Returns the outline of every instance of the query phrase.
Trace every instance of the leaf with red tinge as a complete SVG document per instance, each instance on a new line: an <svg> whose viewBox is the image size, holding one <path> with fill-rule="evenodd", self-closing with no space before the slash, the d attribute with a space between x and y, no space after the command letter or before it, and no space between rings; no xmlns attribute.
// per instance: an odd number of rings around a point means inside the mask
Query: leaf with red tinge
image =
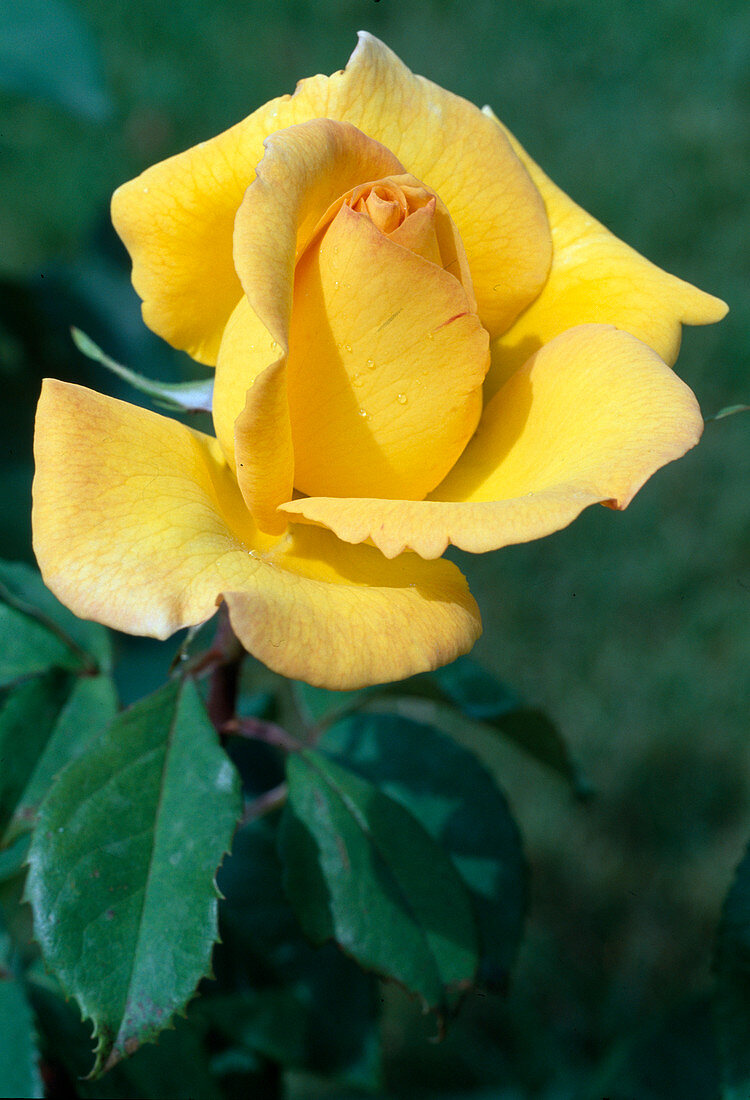
<svg viewBox="0 0 750 1100"><path fill-rule="evenodd" d="M212 947L217 937L216 870L229 845L240 810L239 782L234 768L220 748L193 683L171 683L118 716L105 734L64 770L41 809L28 860L27 898L32 906L35 931L47 966L54 972L67 995L75 997L84 1017L92 1020L98 1044L94 1075L154 1038L184 1006L209 968Z"/></svg>

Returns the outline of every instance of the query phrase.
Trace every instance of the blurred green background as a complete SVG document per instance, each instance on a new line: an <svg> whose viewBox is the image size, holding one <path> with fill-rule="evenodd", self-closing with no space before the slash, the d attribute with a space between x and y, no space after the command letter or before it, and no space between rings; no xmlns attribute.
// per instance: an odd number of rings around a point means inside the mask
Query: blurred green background
<svg viewBox="0 0 750 1100"><path fill-rule="evenodd" d="M750 203L750 9L745 0L585 0L288 0L172 0L0 0L0 428L5 492L0 557L30 559L31 421L41 378L47 374L135 397L74 351L67 328L80 326L116 358L147 374L174 380L190 374L189 360L165 347L143 327L124 252L109 226L108 199L114 187L151 163L224 129L304 76L343 68L361 26L383 38L412 69L480 104L489 103L557 182L610 228L658 264L726 299L732 312L720 326L686 331L678 367L709 415L726 405L750 400ZM748 717L750 698L750 415L708 424L702 444L685 459L657 474L623 515L596 508L552 538L477 558L455 553L482 608L486 630L475 656L556 718L597 792L589 805L576 804L562 786L508 748L494 747L496 767L524 835L532 870L532 901L526 940L507 1000L477 999L438 1046L414 1004L389 990L383 1024L389 1095L575 1098L709 1098L714 1056L707 1012L712 942L722 899L750 832ZM137 696L160 682L175 646L121 641L124 697ZM314 1082L302 1081L297 1095L316 1096Z"/></svg>

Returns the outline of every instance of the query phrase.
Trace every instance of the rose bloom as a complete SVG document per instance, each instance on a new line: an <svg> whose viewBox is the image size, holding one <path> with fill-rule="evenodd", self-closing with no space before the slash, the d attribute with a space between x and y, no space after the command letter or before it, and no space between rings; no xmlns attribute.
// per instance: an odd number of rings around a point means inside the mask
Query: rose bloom
<svg viewBox="0 0 750 1100"><path fill-rule="evenodd" d="M695 397L673 372L682 325L721 320L726 305L654 266L609 233L551 182L493 115L413 74L381 42L363 33L345 71L301 81L293 95L275 99L226 132L149 169L114 193L113 224L130 252L145 323L174 346L216 369L213 408L216 439L156 413L56 380L45 381L37 417L33 523L36 554L47 586L75 613L121 630L160 638L210 617L223 600L241 644L277 672L338 690L393 680L443 665L470 649L481 630L479 611L458 568L441 557L449 544L478 553L544 536L567 525L590 503L624 508L652 473L696 444L703 426Z"/></svg>

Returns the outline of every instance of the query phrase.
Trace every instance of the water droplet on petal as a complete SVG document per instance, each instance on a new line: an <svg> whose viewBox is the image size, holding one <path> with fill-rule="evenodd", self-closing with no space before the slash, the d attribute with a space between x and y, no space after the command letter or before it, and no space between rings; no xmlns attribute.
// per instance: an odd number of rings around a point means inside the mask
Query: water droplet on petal
<svg viewBox="0 0 750 1100"><path fill-rule="evenodd" d="M346 343L345 345L344 343L344 348L347 352L351 353L352 351L352 347L350 344Z"/></svg>
<svg viewBox="0 0 750 1100"><path fill-rule="evenodd" d="M369 415L365 409L361 408L358 411L358 415L364 419L368 419Z"/></svg>
<svg viewBox="0 0 750 1100"><path fill-rule="evenodd" d="M334 289L338 289L340 284L338 280L337 279L334 283Z"/></svg>
<svg viewBox="0 0 750 1100"><path fill-rule="evenodd" d="M368 359L366 362L366 366L368 370L372 370L375 368L375 364L373 359Z"/></svg>
<svg viewBox="0 0 750 1100"><path fill-rule="evenodd" d="M353 386L357 387L361 387L363 383L363 377L359 374L357 374L352 377L352 382Z"/></svg>
<svg viewBox="0 0 750 1100"><path fill-rule="evenodd" d="M408 399L407 395L403 393L399 393L397 396L397 400L399 404L404 405L407 403Z"/></svg>

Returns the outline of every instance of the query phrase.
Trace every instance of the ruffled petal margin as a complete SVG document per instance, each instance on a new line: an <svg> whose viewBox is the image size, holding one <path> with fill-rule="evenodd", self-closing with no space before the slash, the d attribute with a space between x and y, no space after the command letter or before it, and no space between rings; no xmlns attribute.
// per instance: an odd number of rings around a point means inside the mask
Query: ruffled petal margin
<svg viewBox="0 0 750 1100"><path fill-rule="evenodd" d="M225 599L234 628L246 649L279 673L333 689L348 689L398 679L448 663L470 649L481 631L479 612L458 569L447 561L427 563L412 555L389 563L374 548L345 546L327 531L299 527L277 539L261 534L250 517L216 441L158 414L55 380L45 380L37 415L33 523L35 550L46 584L75 614L130 633L165 638L178 629L205 621Z"/></svg>
<svg viewBox="0 0 750 1100"><path fill-rule="evenodd" d="M348 543L370 541L391 559L409 548L427 559L439 557L450 543L470 552L482 552L542 537L569 524L587 506L600 501L622 510L656 469L678 458L698 442L703 427L694 394L651 349L627 333L602 325L582 325L568 331L546 345L515 373L485 409L477 432L452 471L429 499L420 502L318 497L291 501L281 509L290 520L304 520L327 527Z"/></svg>

